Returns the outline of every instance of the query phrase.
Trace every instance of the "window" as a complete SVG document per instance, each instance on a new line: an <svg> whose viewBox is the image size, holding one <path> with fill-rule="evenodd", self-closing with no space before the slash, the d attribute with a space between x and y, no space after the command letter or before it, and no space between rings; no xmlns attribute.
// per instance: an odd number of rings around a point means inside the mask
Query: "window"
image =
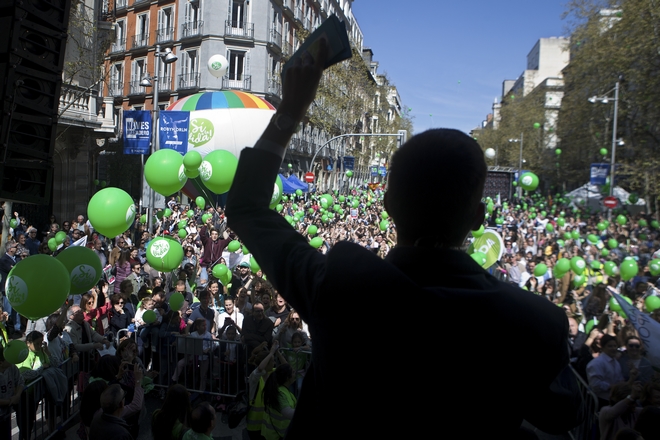
<svg viewBox="0 0 660 440"><path fill-rule="evenodd" d="M194 48L181 51L181 71L182 73L179 78L179 88L194 88L199 86L199 62L198 58L199 50L198 48Z"/></svg>
<svg viewBox="0 0 660 440"><path fill-rule="evenodd" d="M157 41L160 42L172 41L174 38L174 9L172 6L161 8L158 12L158 37Z"/></svg>
<svg viewBox="0 0 660 440"><path fill-rule="evenodd" d="M146 92L145 88L141 86L140 82L147 75L146 64L146 58L134 59L131 65L131 82L130 87L131 89L130 94L142 94Z"/></svg>
<svg viewBox="0 0 660 440"><path fill-rule="evenodd" d="M189 1L185 3L185 21L182 27L182 38L200 35L202 30L203 21L200 20L201 14L201 0Z"/></svg>
<svg viewBox="0 0 660 440"><path fill-rule="evenodd" d="M159 91L168 91L172 90L172 71L174 63L165 64L164 59L161 57L156 59L159 64Z"/></svg>
<svg viewBox="0 0 660 440"><path fill-rule="evenodd" d="M245 0L234 0L230 2L230 8L231 26L235 28L243 28L247 20L247 14L246 10L247 8Z"/></svg>
<svg viewBox="0 0 660 440"><path fill-rule="evenodd" d="M125 52L126 36L126 19L121 19L116 21L115 26L115 40L112 45L112 52Z"/></svg>
<svg viewBox="0 0 660 440"><path fill-rule="evenodd" d="M109 95L112 96L121 96L123 93L123 63L116 63L112 65L110 74Z"/></svg>
<svg viewBox="0 0 660 440"><path fill-rule="evenodd" d="M247 52L243 51L234 50L230 50L228 58L229 64L228 76L230 80L243 80L247 70Z"/></svg>
<svg viewBox="0 0 660 440"><path fill-rule="evenodd" d="M139 47L147 46L149 43L149 15L146 13L137 16L136 28L135 35L135 39L134 48Z"/></svg>

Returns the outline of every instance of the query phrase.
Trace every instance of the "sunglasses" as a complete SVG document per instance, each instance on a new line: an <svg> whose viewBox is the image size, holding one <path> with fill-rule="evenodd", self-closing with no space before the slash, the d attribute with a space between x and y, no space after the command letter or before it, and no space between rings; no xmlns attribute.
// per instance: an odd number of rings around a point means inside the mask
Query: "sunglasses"
<svg viewBox="0 0 660 440"><path fill-rule="evenodd" d="M640 344L628 344L627 347L630 348L634 348L638 349L642 347L641 346Z"/></svg>
<svg viewBox="0 0 660 440"><path fill-rule="evenodd" d="M125 304L125 302L124 301L120 301L116 304L121 305Z"/></svg>

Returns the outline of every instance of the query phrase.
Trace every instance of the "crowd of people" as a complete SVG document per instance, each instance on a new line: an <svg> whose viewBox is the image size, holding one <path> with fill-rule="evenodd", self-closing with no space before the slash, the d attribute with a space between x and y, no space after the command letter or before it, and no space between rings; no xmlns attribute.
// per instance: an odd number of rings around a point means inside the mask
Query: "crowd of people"
<svg viewBox="0 0 660 440"><path fill-rule="evenodd" d="M15 212L20 224L12 230L0 267L3 280L16 262L38 253L55 254L72 245L84 245L94 250L105 267L104 276L90 292L70 298L57 313L32 323L11 311L5 296L0 321L3 348L11 338L25 338L31 353L26 360L15 367L2 359L0 377L6 386L0 398L3 421L13 408L20 408L20 397L25 385L52 366L59 367L68 357L79 364L89 383L84 385L85 412L81 433L92 438L136 438L144 390L158 392L165 399L162 410L154 414L153 432L168 438L181 438L189 428L199 433L211 430L216 409L225 410L231 399L222 398L184 409L176 406L188 389L231 395L246 390L253 408L247 418L247 428L253 438L278 438L287 428L281 421L291 419L312 349L312 336L303 321L243 251L229 252L226 248L231 239L239 239L228 226L221 208L203 210L180 205L173 198L168 204L168 216L159 215L152 235L140 221L118 238L102 237L81 214L75 221L52 222L40 231ZM483 224L501 233L505 246L500 260L488 270L498 278L528 290L563 308L567 314L572 366L583 376L600 400L602 438L612 438L621 428L647 427L660 409L660 379L645 355L646 346L624 314L611 309L611 292L626 295L638 309L645 311L645 298L658 295L658 278L650 273L649 262L660 255L660 231L648 226L652 219L643 214L628 216L625 225L609 221L605 230L597 226L606 221L606 213L589 213L547 198L530 198L497 204ZM319 195L292 195L283 200L281 212L303 236L323 238L319 253L326 253L341 240L364 246L383 259L397 242L395 225L382 223L384 210L380 192L364 186L350 189L347 195L334 194L336 205L324 210ZM168 235L180 241L185 255L180 267L168 274L152 269L146 258L146 245L157 235ZM194 359L182 353L172 361L165 357L179 334L204 340L203 354ZM621 262L627 256L634 257L641 271L627 283L602 271L605 261ZM583 257L587 263L586 276L578 279L572 271L556 279L552 269L560 258ZM230 385L209 373L213 359L234 366L238 380ZM224 284L212 274L215 264L225 264L232 271L231 282ZM54 253L44 244L62 229L68 236ZM169 298L179 292L186 298L179 310L170 308ZM269 407L277 417L256 417L258 407ZM618 245L605 253L602 243L614 238ZM114 345L117 353L99 357L99 351ZM549 269L538 277L534 270L541 263ZM597 244L584 239L589 233L599 236ZM549 212L535 212L527 207L540 205ZM193 383L184 373L197 368ZM155 311L155 321L144 320L148 311ZM577 230L579 238L564 239L566 234ZM650 315L660 322L660 308ZM30 423L21 423L20 429L30 429ZM22 408L21 418L31 409Z"/></svg>

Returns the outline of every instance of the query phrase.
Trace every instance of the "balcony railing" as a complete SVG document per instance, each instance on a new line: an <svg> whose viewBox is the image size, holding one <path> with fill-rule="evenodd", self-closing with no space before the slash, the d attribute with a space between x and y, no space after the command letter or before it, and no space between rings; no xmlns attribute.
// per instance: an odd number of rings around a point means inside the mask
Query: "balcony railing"
<svg viewBox="0 0 660 440"><path fill-rule="evenodd" d="M204 22L202 21L194 21L192 22L185 22L182 26L181 38L188 38L200 36L202 35Z"/></svg>
<svg viewBox="0 0 660 440"><path fill-rule="evenodd" d="M59 109L63 119L68 119L87 122L96 123L98 119L97 114L97 103L100 98L98 91L74 85L62 85L59 102Z"/></svg>
<svg viewBox="0 0 660 440"><path fill-rule="evenodd" d="M268 79L267 90L269 94L275 95L277 96L281 96L281 82L278 77L273 76L269 76Z"/></svg>
<svg viewBox="0 0 660 440"><path fill-rule="evenodd" d="M269 43L275 45L276 47L281 48L282 46L282 36L280 32L276 29L272 28L270 32L269 37Z"/></svg>
<svg viewBox="0 0 660 440"><path fill-rule="evenodd" d="M282 49L284 57L285 56L289 56L293 54L293 47L291 43L285 41L283 44Z"/></svg>
<svg viewBox="0 0 660 440"><path fill-rule="evenodd" d="M299 7L295 7L294 14L294 18L302 24L304 21L304 14L303 10Z"/></svg>
<svg viewBox="0 0 660 440"><path fill-rule="evenodd" d="M145 47L149 45L149 34L140 34L133 36L132 47L132 49L135 49Z"/></svg>
<svg viewBox="0 0 660 440"><path fill-rule="evenodd" d="M168 28L161 28L157 30L157 41L158 43L162 43L172 41L174 40L174 29L175 28L172 27Z"/></svg>
<svg viewBox="0 0 660 440"><path fill-rule="evenodd" d="M170 92L173 90L172 85L172 76L170 75L166 75L164 76L160 76L158 82L158 88L159 92Z"/></svg>
<svg viewBox="0 0 660 440"><path fill-rule="evenodd" d="M178 90L184 89L188 89L199 88L200 82L200 73L188 73L179 75L178 82Z"/></svg>
<svg viewBox="0 0 660 440"><path fill-rule="evenodd" d="M115 80L111 80L109 83L108 88L108 92L109 96L113 96L114 97L119 96L123 96L123 81Z"/></svg>
<svg viewBox="0 0 660 440"><path fill-rule="evenodd" d="M111 45L110 52L112 53L125 52L126 50L126 40L124 39L114 41Z"/></svg>
<svg viewBox="0 0 660 440"><path fill-rule="evenodd" d="M222 79L222 87L225 89L251 90L251 75L238 75L235 80L225 76Z"/></svg>
<svg viewBox="0 0 660 440"><path fill-rule="evenodd" d="M147 88L141 85L141 81L142 80L138 79L136 80L132 80L130 83L129 95L139 95L146 94Z"/></svg>
<svg viewBox="0 0 660 440"><path fill-rule="evenodd" d="M254 23L231 21L233 20L226 20L225 29L225 35L239 38L244 39L254 39Z"/></svg>
<svg viewBox="0 0 660 440"><path fill-rule="evenodd" d="M150 2L150 0L134 0L133 3L134 6L141 5Z"/></svg>

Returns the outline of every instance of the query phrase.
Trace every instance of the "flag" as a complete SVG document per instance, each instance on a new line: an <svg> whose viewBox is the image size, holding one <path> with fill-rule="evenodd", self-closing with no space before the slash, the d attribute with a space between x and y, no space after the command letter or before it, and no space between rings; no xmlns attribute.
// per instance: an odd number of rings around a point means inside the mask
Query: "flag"
<svg viewBox="0 0 660 440"><path fill-rule="evenodd" d="M83 246L83 247L87 245L87 237L86 235L72 243L71 244L70 246Z"/></svg>
<svg viewBox="0 0 660 440"><path fill-rule="evenodd" d="M614 297L628 317L637 331L642 341L647 352L647 357L655 370L660 370L660 324L654 320L646 313L641 312L622 298L619 294L612 292Z"/></svg>

